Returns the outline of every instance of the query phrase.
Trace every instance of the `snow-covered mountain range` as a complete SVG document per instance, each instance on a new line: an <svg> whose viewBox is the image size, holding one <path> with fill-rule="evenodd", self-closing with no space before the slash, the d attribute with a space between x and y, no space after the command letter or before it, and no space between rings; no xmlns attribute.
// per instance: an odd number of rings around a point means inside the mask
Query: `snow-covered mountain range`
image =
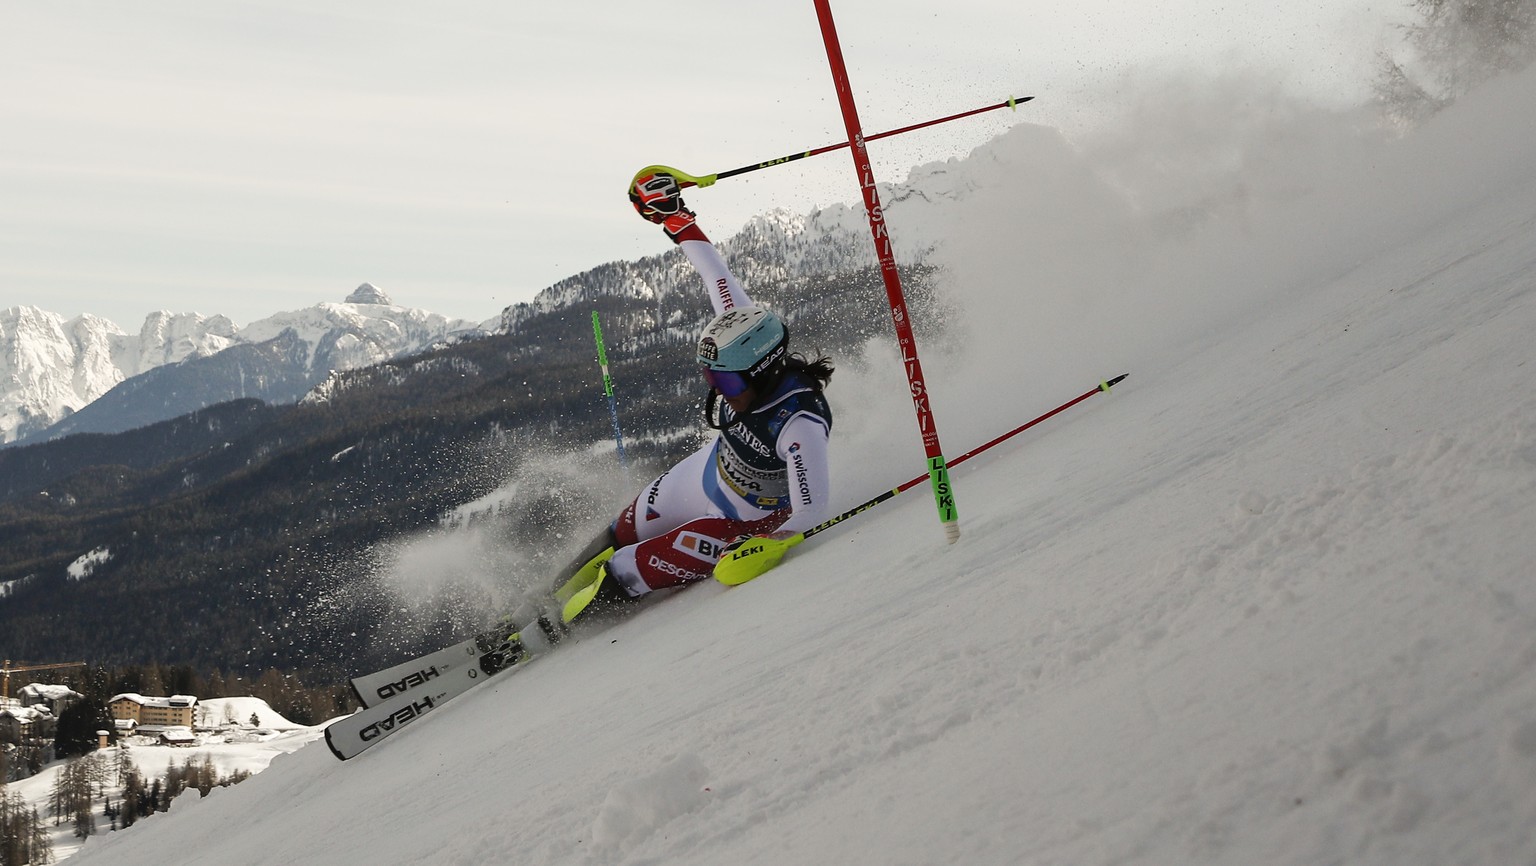
<svg viewBox="0 0 1536 866"><path fill-rule="evenodd" d="M333 369L350 369L418 351L437 342L481 330L478 324L396 305L378 288L365 282L340 303L323 303L297 311L280 313L238 329L226 316L161 311L150 314L136 335L101 317L86 314L70 320L34 306L19 306L0 311L0 444L77 432L115 432L196 409L209 403L249 396L272 400L294 399ZM147 394L146 383L134 379L161 370L158 380L189 399ZM168 375L167 371L224 355L220 365L186 368L184 376ZM76 414L121 389L120 399L76 419ZM225 370L229 376L210 375L211 369ZM183 379L205 386L192 389ZM244 350L237 356L225 356L230 350Z"/></svg>
<svg viewBox="0 0 1536 866"><path fill-rule="evenodd" d="M130 335L112 321L88 314L69 320L34 306L18 306L0 311L0 442L8 442L46 427L95 400L125 379L162 365L221 351L237 341L235 326L225 317L157 312L148 316L137 335Z"/></svg>
<svg viewBox="0 0 1536 866"><path fill-rule="evenodd" d="M862 206L839 203L801 215L779 208L754 217L732 236L710 222L706 209L699 221L744 284L757 289L804 277L839 273L877 266ZM991 185L1001 160L995 150L1010 151L1012 146L994 142L978 149L969 158L925 165L912 170L904 184L878 184L887 218L902 225L902 233L895 239L897 264L910 266L927 260L941 240L946 206L965 200L972 191ZM515 332L528 318L604 297L625 297L659 301L678 291L694 294L698 277L680 254L669 251L634 261L614 261L560 281L540 292L532 301L508 306L501 315L500 331Z"/></svg>
<svg viewBox="0 0 1536 866"><path fill-rule="evenodd" d="M280 313L238 329L226 316L162 312L151 313L136 336L100 317L86 315L70 320L30 305L0 311L0 444L50 439L78 432L120 432L232 399L254 397L276 403L296 400L334 371L354 369L412 353L449 338L488 331L515 332L528 318L601 297L634 297L661 302L676 291L692 292L697 278L680 254L670 250L635 261L614 261L569 277L541 291L533 301L510 306L484 325L394 305L380 289L366 282L343 301ZM838 273L876 265L861 207L838 204L801 215L778 209L754 218L733 235L703 220L736 272L748 286L764 287L807 276ZM947 205L964 200L971 191L995 185L997 174L1010 168L1006 155L1017 149L993 143L966 159L914 168L905 183L880 185L888 218L902 226L896 253L900 264L923 262L937 244Z"/></svg>

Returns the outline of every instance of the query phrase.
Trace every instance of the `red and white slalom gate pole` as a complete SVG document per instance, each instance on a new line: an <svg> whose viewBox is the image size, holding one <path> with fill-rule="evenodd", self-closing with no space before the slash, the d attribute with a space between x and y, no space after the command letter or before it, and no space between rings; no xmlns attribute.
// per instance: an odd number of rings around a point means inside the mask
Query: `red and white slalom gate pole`
<svg viewBox="0 0 1536 866"><path fill-rule="evenodd" d="M922 372L910 319L876 185L828 0L814 0L856 171L865 202L866 211L912 396L927 459L930 479L941 524L950 543L957 541L960 534L957 508Z"/></svg>

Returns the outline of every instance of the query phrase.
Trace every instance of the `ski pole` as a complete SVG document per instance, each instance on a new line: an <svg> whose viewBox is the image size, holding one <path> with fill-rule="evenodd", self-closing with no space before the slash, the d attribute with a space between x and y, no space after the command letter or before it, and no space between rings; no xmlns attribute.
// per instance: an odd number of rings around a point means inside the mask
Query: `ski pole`
<svg viewBox="0 0 1536 866"><path fill-rule="evenodd" d="M628 471L627 461L624 449L616 404L616 400L608 365L598 312L594 310L592 314L592 321L598 356L606 396L608 402L619 462L624 469Z"/></svg>
<svg viewBox="0 0 1536 866"><path fill-rule="evenodd" d="M920 475L810 529L781 540L764 537L752 538L721 559L714 569L714 578L724 584L732 586L747 582L776 566L788 550L805 540L883 503L926 480L928 475ZM956 466L1101 392L1107 392L1115 385L1127 378L1128 374L1122 374L1099 384L1087 392L967 452L954 460L950 465Z"/></svg>
<svg viewBox="0 0 1536 866"><path fill-rule="evenodd" d="M864 200L867 219L888 301L890 312L929 469L929 476L940 523L948 543L956 543L960 536L958 511L918 354L916 341L896 262L888 225L884 221L882 205L828 0L814 0L815 7L848 139L856 179Z"/></svg>
<svg viewBox="0 0 1536 866"><path fill-rule="evenodd" d="M661 165L648 166L636 173L635 178L662 171L678 179L680 188L694 187L708 187L720 180L849 147L851 143L845 141L803 151L721 172L700 176L693 175L672 167ZM1034 96L1010 97L998 103L866 136L864 142L873 141L1003 108L1016 109L1018 105L1033 100Z"/></svg>

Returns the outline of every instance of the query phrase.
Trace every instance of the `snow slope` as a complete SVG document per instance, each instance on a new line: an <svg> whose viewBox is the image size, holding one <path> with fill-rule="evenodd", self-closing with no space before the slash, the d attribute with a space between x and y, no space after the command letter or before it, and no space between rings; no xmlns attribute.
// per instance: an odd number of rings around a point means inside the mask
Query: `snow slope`
<svg viewBox="0 0 1536 866"><path fill-rule="evenodd" d="M481 688L345 765L316 744L278 758L258 777L126 832L92 840L72 862L409 863L1237 863L1536 863L1536 397L1527 387L1536 318L1536 77L1525 75L1465 101L1411 141L1364 146L1338 133L1350 119L1227 108L1242 94L1169 88L1163 112L1136 127L1145 149L1068 144L1047 130L1022 128L991 152L998 179L956 222L963 232L947 250L957 338L924 354L947 452L958 453L1125 370L1129 381L955 471L964 538L944 546L928 497L910 493L806 544L773 573L740 588L694 586ZM837 479L849 505L922 471L903 383L886 350L874 345L835 379ZM1194 147L1215 129L1232 150L1222 175Z"/></svg>

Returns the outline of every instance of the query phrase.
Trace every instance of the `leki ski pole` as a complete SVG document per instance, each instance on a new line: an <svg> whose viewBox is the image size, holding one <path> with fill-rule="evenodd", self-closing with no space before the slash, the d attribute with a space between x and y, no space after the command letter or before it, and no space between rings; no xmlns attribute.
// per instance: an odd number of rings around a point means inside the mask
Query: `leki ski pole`
<svg viewBox="0 0 1536 866"><path fill-rule="evenodd" d="M720 172L701 176L691 174L672 167L661 165L648 166L636 173L635 178L658 172L670 174L678 180L681 188L710 186L720 180L838 150L851 146L849 141L836 143ZM1010 97L1000 102L963 112L865 136L863 140L869 142L1003 108L1016 110L1017 106L1034 99L1033 95L1019 98Z"/></svg>

